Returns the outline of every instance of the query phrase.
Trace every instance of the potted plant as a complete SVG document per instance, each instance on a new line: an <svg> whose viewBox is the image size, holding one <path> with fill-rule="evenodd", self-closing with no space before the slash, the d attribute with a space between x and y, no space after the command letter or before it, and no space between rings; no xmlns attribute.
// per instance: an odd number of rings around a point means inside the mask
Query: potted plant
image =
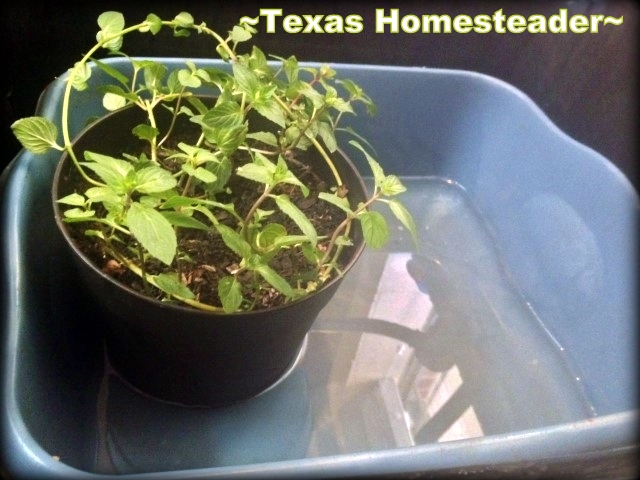
<svg viewBox="0 0 640 480"><path fill-rule="evenodd" d="M269 57L254 45L246 54L238 51L257 31L246 23L237 24L224 36L184 12L167 21L152 14L138 24L127 26L119 12L104 12L98 19L97 43L68 71L59 125L63 141L58 144L58 124L45 117L22 118L11 126L24 147L39 154L53 148L62 152L52 186L56 223L77 259L80 273L96 301L96 317L103 321L107 356L114 369L135 388L163 400L191 405L221 405L254 396L277 382L294 363L308 330L366 244L376 249L387 241L390 232L384 216L371 206L385 203L398 220L415 235L414 220L396 197L406 189L397 177L385 174L370 152L369 143L341 123L360 104L373 114L375 104L356 83L339 77L331 67L305 68L293 57ZM172 29L175 37L197 34L212 42L212 49L228 68L203 68L190 61L170 73L158 59L129 58L121 50L124 37L133 32L156 34L163 29ZM109 113L89 125L74 139L70 138L69 113L76 95L89 88L98 88ZM338 130L352 135L351 145L366 158L373 178L373 192L367 193L361 176L338 143ZM93 57L101 48L130 60L127 73ZM90 87L91 74L99 68L111 81Z"/></svg>

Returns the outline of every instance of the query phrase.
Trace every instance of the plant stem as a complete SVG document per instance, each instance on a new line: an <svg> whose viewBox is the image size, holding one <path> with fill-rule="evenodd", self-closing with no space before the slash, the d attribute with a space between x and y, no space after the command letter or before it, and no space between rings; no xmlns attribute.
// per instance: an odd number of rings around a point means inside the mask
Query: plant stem
<svg viewBox="0 0 640 480"><path fill-rule="evenodd" d="M269 196L274 186L265 185L265 189L261 195L254 203L245 217L242 228L243 234L247 235L246 234L246 225L249 225L254 214L259 207Z"/></svg>
<svg viewBox="0 0 640 480"><path fill-rule="evenodd" d="M347 215L347 217L337 226L332 235L327 248L320 265L323 265L327 263L332 251L334 248L338 238L342 232L346 230L351 224L351 223L357 216L360 212L364 211L376 201L378 200L380 195L377 191L373 196L363 203L353 212ZM334 258L331 263L335 262L335 255Z"/></svg>

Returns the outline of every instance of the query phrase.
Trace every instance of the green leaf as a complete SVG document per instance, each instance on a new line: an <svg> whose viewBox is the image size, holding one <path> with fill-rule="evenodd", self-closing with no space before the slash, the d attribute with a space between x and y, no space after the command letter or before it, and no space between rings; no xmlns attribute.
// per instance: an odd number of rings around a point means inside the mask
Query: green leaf
<svg viewBox="0 0 640 480"><path fill-rule="evenodd" d="M108 11L101 14L98 18L97 22L101 29L97 34L96 38L99 43L104 42L103 47L113 51L118 51L122 44L122 36L117 35L124 29L125 23L124 17L120 12Z"/></svg>
<svg viewBox="0 0 640 480"><path fill-rule="evenodd" d="M297 295L291 286L282 276L280 276L277 272L267 265L262 263L254 265L253 270L260 274L263 278L266 281L273 287L284 295L289 298L293 298Z"/></svg>
<svg viewBox="0 0 640 480"><path fill-rule="evenodd" d="M243 165L236 170L237 175L266 185L273 185L274 183L273 173L270 169L263 165L259 165L255 163L248 163Z"/></svg>
<svg viewBox="0 0 640 480"><path fill-rule="evenodd" d="M281 194L283 195L274 196L276 203L283 212L292 219L311 243L315 245L317 242L317 233L315 228L311 222L307 217L290 199L287 195Z"/></svg>
<svg viewBox="0 0 640 480"><path fill-rule="evenodd" d="M383 195L388 196L394 196L402 193L406 191L406 187L402 183L398 177L394 175L388 175L381 181L380 185L380 190Z"/></svg>
<svg viewBox="0 0 640 480"><path fill-rule="evenodd" d="M114 95L119 96L132 103L135 103L139 98L136 94L124 89L118 85L100 85L95 88L98 92L105 94L109 93ZM104 99L103 102L104 105Z"/></svg>
<svg viewBox="0 0 640 480"><path fill-rule="evenodd" d="M314 107L318 109L323 107L324 103L324 96L314 88L308 82L298 81L295 85L298 91L297 92L298 94L302 94L303 96L311 101Z"/></svg>
<svg viewBox="0 0 640 480"><path fill-rule="evenodd" d="M387 243L390 235L387 223L383 215L376 211L366 211L359 214L358 218L360 219L362 227L364 239L368 246L375 249L382 247Z"/></svg>
<svg viewBox="0 0 640 480"><path fill-rule="evenodd" d="M341 197L333 193L321 192L318 194L318 198L328 202L344 211L349 214L352 214L353 212L346 197Z"/></svg>
<svg viewBox="0 0 640 480"><path fill-rule="evenodd" d="M165 76L167 72L167 67L164 65L154 61L147 60L143 63L144 67L143 70L143 74L145 82L145 86L152 91L156 91L161 89L162 85L162 81Z"/></svg>
<svg viewBox="0 0 640 480"><path fill-rule="evenodd" d="M250 98L254 98L260 87L260 81L256 74L253 72L246 66L237 62L233 62L233 75L241 91L249 95Z"/></svg>
<svg viewBox="0 0 640 480"><path fill-rule="evenodd" d="M268 99L264 100L252 104L256 111L269 120L284 128L286 124L286 118L284 112L277 101L273 97Z"/></svg>
<svg viewBox="0 0 640 480"><path fill-rule="evenodd" d="M205 224L194 218L193 216L178 212L172 211L163 211L162 214L173 226L186 228L190 228L200 230L209 230L209 227Z"/></svg>
<svg viewBox="0 0 640 480"><path fill-rule="evenodd" d="M271 132L255 132L253 133L249 133L246 137L256 140L270 146L278 147L278 141L276 135Z"/></svg>
<svg viewBox="0 0 640 480"><path fill-rule="evenodd" d="M396 199L392 199L388 202L391 211L395 216L407 229L410 233L414 242L414 244L418 245L418 239L417 228L413 218L411 214L401 202Z"/></svg>
<svg viewBox="0 0 640 480"><path fill-rule="evenodd" d="M118 159L105 155L89 151L85 151L85 158L90 161L80 163L92 170L108 185L112 187L117 191L126 190L127 186L127 180L128 176L133 170L133 166L127 161Z"/></svg>
<svg viewBox="0 0 640 480"><path fill-rule="evenodd" d="M194 20L192 16L192 15L187 12L181 12L176 16L174 20L179 27L185 28L189 28L193 26L194 24Z"/></svg>
<svg viewBox="0 0 640 480"><path fill-rule="evenodd" d="M210 162L204 167L215 175L216 179L215 181L207 184L205 188L210 194L214 194L223 190L231 176L232 172L232 167L231 162L226 156L218 162Z"/></svg>
<svg viewBox="0 0 640 480"><path fill-rule="evenodd" d="M278 160L274 174L274 181L276 184L281 183L285 183L297 186L300 188L302 193L304 197L307 197L309 193L309 189L308 186L298 179L292 171L290 171L286 162L281 155L278 158Z"/></svg>
<svg viewBox="0 0 640 480"><path fill-rule="evenodd" d="M381 167L377 161L362 147L360 143L355 140L351 140L349 143L360 150L365 156L369 164L371 169L374 176L375 185L380 186L383 181L385 177L384 173Z"/></svg>
<svg viewBox="0 0 640 480"><path fill-rule="evenodd" d="M202 84L201 79L193 72L189 70L185 69L178 70L178 79L181 85L190 88L199 88Z"/></svg>
<svg viewBox="0 0 640 480"><path fill-rule="evenodd" d="M334 130L330 124L326 122L318 122L318 133L329 151L332 153L337 150L337 143Z"/></svg>
<svg viewBox="0 0 640 480"><path fill-rule="evenodd" d="M133 128L132 133L142 140L150 141L154 138L159 134L159 130L156 128L146 124L140 124Z"/></svg>
<svg viewBox="0 0 640 480"><path fill-rule="evenodd" d="M268 250L272 248L276 243L278 239L287 235L287 231L283 225L276 223L269 223L262 228L258 233L255 238L255 243L257 247L263 250Z"/></svg>
<svg viewBox="0 0 640 480"><path fill-rule="evenodd" d="M79 207L84 206L86 200L83 196L77 193L73 193L57 200L58 203L75 206Z"/></svg>
<svg viewBox="0 0 640 480"><path fill-rule="evenodd" d="M85 194L91 202L100 202L106 204L124 204L122 192L119 193L110 187L91 187L85 191Z"/></svg>
<svg viewBox="0 0 640 480"><path fill-rule="evenodd" d="M260 78L264 80L266 79L270 80L273 78L274 72L269 64L266 56L263 51L259 48L253 44L251 54L249 60L249 66Z"/></svg>
<svg viewBox="0 0 640 480"><path fill-rule="evenodd" d="M217 179L216 175L208 170L202 167L195 168L188 164L182 165L182 170L189 175L205 183L211 183L216 181Z"/></svg>
<svg viewBox="0 0 640 480"><path fill-rule="evenodd" d="M251 33L246 29L241 26L237 25L233 27L230 33L231 40L236 43L247 41L252 37Z"/></svg>
<svg viewBox="0 0 640 480"><path fill-rule="evenodd" d="M85 220L94 217L95 211L91 210L87 210L79 208L67 209L69 210L64 211L64 216L68 219L78 220L80 219Z"/></svg>
<svg viewBox="0 0 640 480"><path fill-rule="evenodd" d="M161 213L154 209L143 205L138 202L133 202L127 212L126 218L126 222L132 234L151 255L167 265L170 265L174 259L177 247L177 240L175 232L171 224Z"/></svg>
<svg viewBox="0 0 640 480"><path fill-rule="evenodd" d="M170 172L156 165L151 165L135 172L134 178L135 190L145 194L160 193L172 189L177 185L177 181Z"/></svg>
<svg viewBox="0 0 640 480"><path fill-rule="evenodd" d="M177 273L163 273L151 277L156 286L167 294L187 299L193 299L196 297L191 290L179 280Z"/></svg>
<svg viewBox="0 0 640 480"><path fill-rule="evenodd" d="M89 66L85 63L75 62L74 67L69 70L69 74L71 78L71 82L73 87L76 91L85 91L88 87L88 81L91 76L91 70Z"/></svg>
<svg viewBox="0 0 640 480"><path fill-rule="evenodd" d="M225 245L242 258L248 258L251 256L252 252L251 246L245 241L239 233L227 226L222 224L215 224L216 228L221 235Z"/></svg>
<svg viewBox="0 0 640 480"><path fill-rule="evenodd" d="M248 128L245 124L244 124L229 128L223 128L214 130L206 129L204 131L205 137L210 141L216 144L223 154L228 156L235 152L240 145L244 142Z"/></svg>
<svg viewBox="0 0 640 480"><path fill-rule="evenodd" d="M221 278L218 284L218 294L222 304L223 310L227 313L232 313L238 310L243 300L241 288L241 285L234 276L226 276Z"/></svg>
<svg viewBox="0 0 640 480"><path fill-rule="evenodd" d="M116 80L122 85L127 88L129 87L129 81L128 77L115 68L110 65L103 62L97 59L92 58L92 62L93 62L105 73Z"/></svg>
<svg viewBox="0 0 640 480"><path fill-rule="evenodd" d="M109 111L114 111L121 108L125 106L127 102L125 98L119 95L112 93L107 92L103 97L102 105Z"/></svg>
<svg viewBox="0 0 640 480"><path fill-rule="evenodd" d="M206 112L202 119L202 124L210 128L230 128L242 124L243 116L240 105L234 101L225 101L218 104Z"/></svg>
<svg viewBox="0 0 640 480"><path fill-rule="evenodd" d="M14 122L11 126L12 131L24 148L33 153L39 154L44 153L51 148L62 150L62 147L58 146L56 142L57 134L57 127L52 121L46 118L34 116L20 119Z"/></svg>
<svg viewBox="0 0 640 480"><path fill-rule="evenodd" d="M155 35L161 30L162 26L162 22L161 18L156 15L151 13L147 16L146 20L148 23L148 29L151 33ZM144 32L146 30L144 27L140 30Z"/></svg>

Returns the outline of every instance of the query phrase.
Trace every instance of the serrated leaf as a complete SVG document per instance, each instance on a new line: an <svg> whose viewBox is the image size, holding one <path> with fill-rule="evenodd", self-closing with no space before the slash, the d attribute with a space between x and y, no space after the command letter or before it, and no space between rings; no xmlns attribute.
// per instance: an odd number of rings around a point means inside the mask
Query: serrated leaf
<svg viewBox="0 0 640 480"><path fill-rule="evenodd" d="M394 196L402 193L406 191L406 187L402 183L398 177L394 175L388 175L381 181L380 185L380 190L383 195L388 196Z"/></svg>
<svg viewBox="0 0 640 480"><path fill-rule="evenodd" d="M308 186L298 179L293 172L289 169L287 164L283 157L279 155L274 176L274 181L276 184L281 183L285 183L297 186L299 187L304 197L307 197L309 194L309 190Z"/></svg>
<svg viewBox="0 0 640 480"><path fill-rule="evenodd" d="M167 72L167 67L164 65L157 62L148 60L149 61L144 62L143 74L145 82L145 86L151 90L159 90L162 86L162 81L165 76Z"/></svg>
<svg viewBox="0 0 640 480"><path fill-rule="evenodd" d="M49 119L42 117L35 116L20 119L14 122L11 126L12 131L24 148L33 153L39 154L44 153L51 148L62 149L56 142L58 132L55 124Z"/></svg>
<svg viewBox="0 0 640 480"><path fill-rule="evenodd" d="M216 224L216 227L222 238L226 246L239 256L243 258L248 258L251 256L252 252L251 246L245 241L239 233L227 226L222 224Z"/></svg>
<svg viewBox="0 0 640 480"><path fill-rule="evenodd" d="M375 183L378 187L382 183L385 177L383 170L377 161L364 149L360 143L355 140L351 140L349 143L360 150L365 156L369 164L373 174Z"/></svg>
<svg viewBox="0 0 640 480"><path fill-rule="evenodd" d="M128 176L133 170L133 166L127 161L118 159L105 155L89 151L85 151L85 158L90 161L80 163L94 171L105 183L118 191L126 190L126 181Z"/></svg>
<svg viewBox="0 0 640 480"><path fill-rule="evenodd" d="M321 192L317 195L319 199L326 201L339 208L349 214L353 213L350 206L347 197L340 197L333 193Z"/></svg>
<svg viewBox="0 0 640 480"><path fill-rule="evenodd" d="M177 240L175 232L171 224L161 213L154 209L143 205L138 202L133 202L127 212L126 219L126 223L134 237L151 255L167 265L170 265L174 259L177 247Z"/></svg>
<svg viewBox="0 0 640 480"><path fill-rule="evenodd" d="M157 287L166 293L172 295L187 299L192 299L196 297L191 290L179 280L177 273L163 273L151 277Z"/></svg>
<svg viewBox="0 0 640 480"><path fill-rule="evenodd" d="M391 211L394 215L404 226L410 233L414 242L414 244L418 245L418 239L417 228L413 218L411 214L401 202L395 199L391 199L388 203Z"/></svg>
<svg viewBox="0 0 640 480"><path fill-rule="evenodd" d="M210 128L227 128L236 126L241 124L243 120L243 115L240 105L234 101L226 101L218 104L206 112L202 119L202 124Z"/></svg>
<svg viewBox="0 0 640 480"><path fill-rule="evenodd" d="M254 163L248 163L243 165L236 170L237 175L254 181L268 185L273 185L274 181L272 171L265 166Z"/></svg>
<svg viewBox="0 0 640 480"><path fill-rule="evenodd" d="M149 141L156 137L159 133L159 130L156 128L146 124L140 124L132 129L132 133L140 139L143 140Z"/></svg>
<svg viewBox="0 0 640 480"><path fill-rule="evenodd" d="M192 176L205 183L211 183L216 181L217 179L216 175L208 170L202 167L194 168L188 164L182 165L182 170L188 174L188 175Z"/></svg>
<svg viewBox="0 0 640 480"><path fill-rule="evenodd" d="M84 206L86 200L83 196L77 193L73 193L68 195L57 200L58 203L75 206Z"/></svg>
<svg viewBox="0 0 640 480"><path fill-rule="evenodd" d="M269 120L284 128L286 125L286 119L285 114L280 105L273 97L268 99L252 105L256 111Z"/></svg>
<svg viewBox="0 0 640 480"><path fill-rule="evenodd" d="M255 132L253 133L249 133L246 137L256 140L270 146L278 147L278 142L277 138L274 133L268 132Z"/></svg>
<svg viewBox="0 0 640 480"><path fill-rule="evenodd" d="M71 78L71 83L74 89L78 91L85 91L88 87L88 81L91 76L91 68L85 63L75 62L74 67L69 70L69 74Z"/></svg>
<svg viewBox="0 0 640 480"><path fill-rule="evenodd" d="M388 225L383 215L376 211L364 211L358 217L361 222L363 234L366 244L370 247L374 249L380 248L386 244L390 235Z"/></svg>
<svg viewBox="0 0 640 480"><path fill-rule="evenodd" d="M329 123L325 122L318 122L318 133L320 137L323 141L327 148L331 153L335 152L337 149L337 142L334 131L332 127Z"/></svg>
<svg viewBox="0 0 640 480"><path fill-rule="evenodd" d="M315 228L308 218L290 199L287 195L281 194L283 195L274 196L276 203L283 212L293 220L310 242L315 245L317 242L317 233Z"/></svg>
<svg viewBox="0 0 640 480"><path fill-rule="evenodd" d="M177 185L177 181L170 172L158 166L153 165L141 169L135 172L134 178L135 190L142 193L148 194L164 192L173 188Z"/></svg>
<svg viewBox="0 0 640 480"><path fill-rule="evenodd" d="M246 125L242 124L234 127L217 129L213 130L209 129L205 129L204 132L206 139L216 144L218 148L222 151L222 153L228 156L235 152L239 146L243 143L248 129Z"/></svg>
<svg viewBox="0 0 640 480"><path fill-rule="evenodd" d="M254 265L253 270L260 274L264 280L268 282L273 287L288 298L292 298L295 297L295 292L289 283L273 269L267 265L262 263Z"/></svg>
<svg viewBox="0 0 640 480"><path fill-rule="evenodd" d="M227 313L232 313L238 310L243 301L241 285L234 276L226 276L221 278L218 284L218 295L221 301L223 309Z"/></svg>
<svg viewBox="0 0 640 480"><path fill-rule="evenodd" d="M214 194L223 190L231 176L232 172L232 167L231 162L226 156L218 162L210 162L204 167L216 176L216 181L206 184L206 189L210 194Z"/></svg>
<svg viewBox="0 0 640 480"><path fill-rule="evenodd" d="M249 95L250 99L254 97L260 87L260 82L256 74L253 72L246 66L237 62L233 62L233 75L241 91Z"/></svg>
<svg viewBox="0 0 640 480"><path fill-rule="evenodd" d="M120 203L124 203L122 199L122 195L113 189L109 187L91 187L84 192L87 198L93 202L109 203L114 204Z"/></svg>

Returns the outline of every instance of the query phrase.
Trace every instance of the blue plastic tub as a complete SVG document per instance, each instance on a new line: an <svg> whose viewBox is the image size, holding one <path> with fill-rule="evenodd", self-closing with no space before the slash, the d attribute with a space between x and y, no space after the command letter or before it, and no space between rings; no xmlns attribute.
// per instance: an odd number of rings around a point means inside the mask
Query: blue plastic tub
<svg viewBox="0 0 640 480"><path fill-rule="evenodd" d="M639 209L638 195L627 179L605 158L559 131L528 97L500 80L471 72L416 68L334 65L341 74L361 84L379 106L377 118L356 117L353 124L374 146L383 168L401 176L409 188L404 198L420 226L420 244L416 249L401 228L385 251L368 251L316 323L296 364L277 386L252 400L221 409L189 409L161 403L130 390L104 366L102 343L53 220L50 187L57 156L36 157L22 150L1 176L2 269L1 406L1 467L8 478L99 478L118 474L125 478L308 478L394 476L563 476L589 478L634 478L637 474L637 371L636 232ZM63 84L59 78L42 94L37 113L58 119ZM98 94L87 94L72 114L76 131L102 108ZM181 60L164 59L168 66L181 65ZM124 68L121 59L110 59L112 66ZM219 65L204 59L199 65Z"/></svg>

